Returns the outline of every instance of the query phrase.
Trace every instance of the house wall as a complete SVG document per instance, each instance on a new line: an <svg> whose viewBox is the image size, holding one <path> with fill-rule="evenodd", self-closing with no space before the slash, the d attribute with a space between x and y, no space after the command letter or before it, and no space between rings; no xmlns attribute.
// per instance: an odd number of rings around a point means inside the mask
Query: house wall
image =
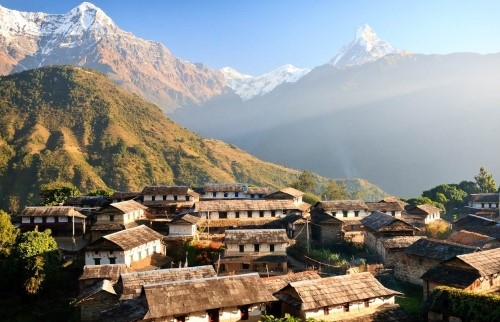
<svg viewBox="0 0 500 322"><path fill-rule="evenodd" d="M219 321L230 322L235 322L241 320L241 314L240 310L236 307L228 307L224 308L221 308L219 312ZM262 314L261 307L260 305L252 305L249 309L249 319L245 321L254 322L259 321ZM188 314L189 318L189 322L208 322L208 315L206 311L199 311ZM153 321L170 322L176 322L175 317L171 316L163 318L156 319Z"/></svg>
<svg viewBox="0 0 500 322"><path fill-rule="evenodd" d="M364 210L357 211L354 210L344 210L348 212L346 217L344 211L336 211L326 212L329 214L340 220L345 219L350 219L348 220L357 219L361 219L367 216L368 216L368 212ZM356 212L359 214L356 217Z"/></svg>
<svg viewBox="0 0 500 322"><path fill-rule="evenodd" d="M116 264L126 264L128 268L131 266L132 262L136 262L141 260L156 253L166 254L165 250L165 246L159 240L155 240L150 242L146 244L141 245L130 250L122 251L112 251L114 252L106 251L85 251L85 265L95 265L95 258L100 258L100 264L110 264L109 258L116 257Z"/></svg>
<svg viewBox="0 0 500 322"><path fill-rule="evenodd" d="M319 234L319 241L320 243L325 245L338 242L342 240L343 238L342 225L340 224L327 224L323 223L318 227L314 227L314 229L318 228Z"/></svg>
<svg viewBox="0 0 500 322"><path fill-rule="evenodd" d="M226 212L227 217L228 219L243 218L262 218L260 215L260 211L248 211L242 210L244 211L230 211ZM266 210L262 211L263 213L263 218L269 218L273 217L280 218L285 217L289 212L289 211L281 209L274 210L274 216L272 210ZM220 219L219 212L215 211L210 211L210 219ZM199 212L201 219L207 219L207 212ZM238 218L236 214L236 213L238 213Z"/></svg>
<svg viewBox="0 0 500 322"><path fill-rule="evenodd" d="M469 201L469 207L476 208L476 209L493 208L497 208L499 207L499 203L497 202L492 203L488 202L473 202Z"/></svg>
<svg viewBox="0 0 500 322"><path fill-rule="evenodd" d="M396 277L404 281L406 281L416 285L424 285L423 281L420 278L425 272L433 266L437 265L441 262L439 260L431 259L409 255L403 252L395 253L394 260L394 273Z"/></svg>
<svg viewBox="0 0 500 322"><path fill-rule="evenodd" d="M100 317L101 312L110 308L118 303L118 296L105 291L101 291L91 297L80 304L80 311L81 321L84 322L103 321Z"/></svg>
<svg viewBox="0 0 500 322"><path fill-rule="evenodd" d="M401 218L402 216L402 212L400 211L394 211L396 212L391 211L387 211L377 210L378 211L394 217L397 218ZM368 216L372 214L372 213L370 210L367 214Z"/></svg>
<svg viewBox="0 0 500 322"><path fill-rule="evenodd" d="M426 224L428 224L436 220L440 219L440 213L438 212L436 213L429 214L425 217L424 222Z"/></svg>
<svg viewBox="0 0 500 322"><path fill-rule="evenodd" d="M169 236L192 236L196 235L197 230L196 225L189 225L185 224L183 225L169 224Z"/></svg>
<svg viewBox="0 0 500 322"><path fill-rule="evenodd" d="M166 195L144 195L144 201L153 201L153 196L155 201L199 201L199 198L188 195L180 195L168 194Z"/></svg>
<svg viewBox="0 0 500 322"><path fill-rule="evenodd" d="M109 222L127 224L134 221L134 220L141 219L145 218L145 213L143 209L139 209L134 211L123 214L118 213L114 214L97 214L96 219L97 223L111 223ZM109 220L112 218L109 216L113 216L113 221Z"/></svg>
<svg viewBox="0 0 500 322"><path fill-rule="evenodd" d="M225 255L232 255L255 254L254 244L244 244L244 252L239 252L239 244L226 244ZM287 244L285 243L280 243L278 244L274 244L274 250L273 254L280 255L286 254L286 250ZM260 243L259 246L259 253L267 253L271 252L270 249L270 244L266 243Z"/></svg>

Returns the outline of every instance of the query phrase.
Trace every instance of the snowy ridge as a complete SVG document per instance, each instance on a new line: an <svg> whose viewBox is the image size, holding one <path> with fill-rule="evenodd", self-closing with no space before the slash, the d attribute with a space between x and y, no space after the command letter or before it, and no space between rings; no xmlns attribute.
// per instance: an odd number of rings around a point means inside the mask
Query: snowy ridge
<svg viewBox="0 0 500 322"><path fill-rule="evenodd" d="M393 47L388 43L380 39L369 25L364 25L357 30L355 39L341 49L340 51L329 63L334 66L339 68L365 64L365 63L372 62L389 54L398 54L402 53L400 50Z"/></svg>
<svg viewBox="0 0 500 322"><path fill-rule="evenodd" d="M268 93L281 84L288 82L295 82L305 75L310 72L310 68L305 68L301 69L289 64L286 64L260 76L252 76L240 73L233 68L227 67L220 69L226 79L228 87L230 88L245 101L257 96L261 96Z"/></svg>

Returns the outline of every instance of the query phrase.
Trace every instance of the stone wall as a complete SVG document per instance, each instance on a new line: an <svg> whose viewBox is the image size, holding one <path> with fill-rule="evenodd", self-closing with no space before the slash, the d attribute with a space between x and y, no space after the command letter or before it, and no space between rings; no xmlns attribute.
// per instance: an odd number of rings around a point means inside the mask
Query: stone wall
<svg viewBox="0 0 500 322"><path fill-rule="evenodd" d="M420 285L424 285L423 281L420 278L428 269L439 264L441 261L437 260L408 255L402 252L394 253L394 273L397 278L401 280L409 282L413 284Z"/></svg>
<svg viewBox="0 0 500 322"><path fill-rule="evenodd" d="M110 308L115 304L118 303L118 296L104 291L101 291L90 298L81 303L80 307L81 319L82 322L101 321L100 314L101 312Z"/></svg>

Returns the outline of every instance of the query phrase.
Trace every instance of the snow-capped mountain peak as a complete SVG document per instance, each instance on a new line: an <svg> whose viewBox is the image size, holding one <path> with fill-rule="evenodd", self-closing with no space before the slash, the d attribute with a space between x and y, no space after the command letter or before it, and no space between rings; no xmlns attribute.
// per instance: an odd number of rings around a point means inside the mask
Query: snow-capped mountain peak
<svg viewBox="0 0 500 322"><path fill-rule="evenodd" d="M223 68L220 70L226 78L228 87L229 87L245 101L256 96L261 96L268 93L282 83L291 82L295 82L308 73L311 69L307 68L298 68L290 64L286 64L259 76L252 76L241 73L232 68L228 67Z"/></svg>
<svg viewBox="0 0 500 322"><path fill-rule="evenodd" d="M388 54L398 54L402 52L388 43L380 39L369 25L364 25L357 30L354 40L342 48L338 54L330 61L330 64L336 67L346 67L350 66L361 65L365 63L372 62Z"/></svg>

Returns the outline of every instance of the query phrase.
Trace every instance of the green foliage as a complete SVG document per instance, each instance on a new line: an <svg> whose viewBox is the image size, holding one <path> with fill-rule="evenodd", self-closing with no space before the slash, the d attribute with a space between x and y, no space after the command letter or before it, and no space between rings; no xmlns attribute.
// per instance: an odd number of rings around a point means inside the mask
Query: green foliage
<svg viewBox="0 0 500 322"><path fill-rule="evenodd" d="M311 257L329 264L337 266L347 266L348 264L347 260L343 259L339 253L334 253L327 249L317 248L313 248L310 253Z"/></svg>
<svg viewBox="0 0 500 322"><path fill-rule="evenodd" d="M434 310L450 315L459 317L465 321L487 322L500 321L500 296L495 294L486 294L467 291L450 287L440 286L435 289L429 296L424 306L428 312Z"/></svg>
<svg viewBox="0 0 500 322"><path fill-rule="evenodd" d="M307 170L304 170L299 176L297 180L293 184L292 182L292 187L299 190L304 192L308 192L314 194L316 190L317 183L316 182L315 175L311 172Z"/></svg>
<svg viewBox="0 0 500 322"><path fill-rule="evenodd" d="M316 204L319 200L320 202L320 197L317 196L311 193L308 193L308 192L304 194L302 200L303 198L303 201L312 205Z"/></svg>
<svg viewBox="0 0 500 322"><path fill-rule="evenodd" d="M52 183L45 184L41 186L41 190L40 194L42 198L42 205L62 205L67 198L77 196L81 194L79 190L72 184L67 182L50 182Z"/></svg>
<svg viewBox="0 0 500 322"><path fill-rule="evenodd" d="M445 210L447 214L451 215L454 213L454 209L464 206L464 201L467 196L466 192L458 188L457 185L441 184L429 190L423 192L422 195L423 197L427 197L433 201L445 206Z"/></svg>
<svg viewBox="0 0 500 322"><path fill-rule="evenodd" d="M410 206L414 206L426 204L430 204L435 206L439 208L444 211L445 211L445 206L442 204L438 202L434 201L427 197L416 197L418 198L413 198L405 200L409 205Z"/></svg>
<svg viewBox="0 0 500 322"><path fill-rule="evenodd" d="M432 222L428 224L427 224L425 228L426 236L432 238L444 240L450 236L452 232L451 226L447 221L441 220L436 220Z"/></svg>
<svg viewBox="0 0 500 322"><path fill-rule="evenodd" d="M338 184L335 180L330 180L325 190L322 195L323 195L325 200L341 200L348 199L348 194L346 186L342 184Z"/></svg>
<svg viewBox="0 0 500 322"><path fill-rule="evenodd" d="M493 193L497 191L497 187L492 174L491 174L483 167L481 167L478 176L477 174L474 178L479 188L479 192L482 193Z"/></svg>
<svg viewBox="0 0 500 322"><path fill-rule="evenodd" d="M467 193L468 195L473 194L480 193L480 189L476 182L463 180L465 181L461 181L458 185L458 188Z"/></svg>
<svg viewBox="0 0 500 322"><path fill-rule="evenodd" d="M262 315L259 321L264 322L301 322L302 320L301 318L293 316L287 313L286 313L284 317L282 318L275 317L272 315ZM308 321L306 322L316 322L317 320L310 318L306 320Z"/></svg>
<svg viewBox="0 0 500 322"><path fill-rule="evenodd" d="M15 243L19 230L15 228L12 224L11 220L10 215L0 209L0 258L8 257L11 253Z"/></svg>
<svg viewBox="0 0 500 322"><path fill-rule="evenodd" d="M113 189L106 188L104 189L95 189L91 190L86 194L89 196L97 196L110 197L113 195L114 191Z"/></svg>

